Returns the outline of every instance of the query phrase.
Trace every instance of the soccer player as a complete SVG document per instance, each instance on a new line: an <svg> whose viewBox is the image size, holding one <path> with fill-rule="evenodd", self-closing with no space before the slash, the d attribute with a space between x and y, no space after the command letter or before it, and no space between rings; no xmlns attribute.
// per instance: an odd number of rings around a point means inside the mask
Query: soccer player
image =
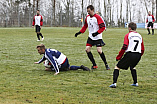
<svg viewBox="0 0 157 104"><path fill-rule="evenodd" d="M94 7L91 5L90 4L87 8L87 11L89 15L86 16L85 23L81 30L77 33L75 34L75 38L76 37L80 34L85 32L88 26L89 31L89 35L86 45L86 52L88 57L92 63L93 64L92 69L94 69L98 68L98 67L91 52L91 47L96 45L97 49L97 51L100 55L100 56L102 59L105 65L107 70L111 70L110 69L108 65L104 54L102 50L102 46L106 45L105 44L102 39L102 33L105 29L105 25L104 22L100 16L94 13Z"/></svg>
<svg viewBox="0 0 157 104"><path fill-rule="evenodd" d="M116 88L116 85L119 74L119 70L121 69L125 69L126 70L130 67L131 72L134 83L130 85L134 86L138 86L137 80L137 76L135 67L138 63L140 61L142 54L143 56L144 50L144 45L142 37L139 33L136 32L136 29L137 27L135 23L131 22L128 26L129 33L125 35L124 40L123 46L121 50L120 52L119 50L119 53L116 58L117 61L120 60L116 66L115 67L113 74L113 84L112 84L108 87L115 88ZM125 54L123 57L124 52Z"/></svg>
<svg viewBox="0 0 157 104"><path fill-rule="evenodd" d="M152 35L154 35L154 28L153 27L155 20L154 16L152 15L150 11L149 10L147 18L146 23L148 23L147 27L148 33L148 35L151 34L149 29L150 25L152 29Z"/></svg>
<svg viewBox="0 0 157 104"><path fill-rule="evenodd" d="M33 29L35 24L35 26L38 40L36 41L40 41L40 40L40 35L42 39L41 40L42 42L44 39L44 38L41 32L40 31L42 27L43 23L43 19L41 15L40 16L40 12L41 11L37 10L37 14L35 15L33 19L32 27Z"/></svg>
<svg viewBox="0 0 157 104"><path fill-rule="evenodd" d="M41 44L36 47L38 51L38 52L41 56L43 53L43 57L37 62L35 62L35 64L39 64L45 60L47 59L51 64L53 67L53 69L57 72L53 75L57 75L61 69L61 71L71 70L75 70L82 69L86 71L90 71L90 69L82 65L80 66L70 66L69 63L68 58L62 53L54 49L47 49L46 50L45 45ZM47 70L49 70L48 68Z"/></svg>

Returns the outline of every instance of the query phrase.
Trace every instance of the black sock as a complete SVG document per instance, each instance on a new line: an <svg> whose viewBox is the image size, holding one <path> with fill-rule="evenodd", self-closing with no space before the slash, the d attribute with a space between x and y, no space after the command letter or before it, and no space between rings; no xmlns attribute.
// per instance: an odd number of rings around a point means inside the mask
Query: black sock
<svg viewBox="0 0 157 104"><path fill-rule="evenodd" d="M96 65L95 61L91 52L87 52L88 57L92 63L94 67L95 65L96 67Z"/></svg>
<svg viewBox="0 0 157 104"><path fill-rule="evenodd" d="M42 33L38 34L43 38L43 37Z"/></svg>
<svg viewBox="0 0 157 104"><path fill-rule="evenodd" d="M147 29L149 34L150 34L150 29L149 28Z"/></svg>
<svg viewBox="0 0 157 104"><path fill-rule="evenodd" d="M131 69L131 72L134 83L135 85L137 82L137 74L135 69Z"/></svg>
<svg viewBox="0 0 157 104"><path fill-rule="evenodd" d="M100 54L102 61L103 59L103 61L106 67L107 65L107 63L106 58L103 52Z"/></svg>
<svg viewBox="0 0 157 104"><path fill-rule="evenodd" d="M119 70L118 69L114 69L113 76L113 84L116 83L119 75Z"/></svg>
<svg viewBox="0 0 157 104"><path fill-rule="evenodd" d="M154 29L152 29L152 34L154 34Z"/></svg>
<svg viewBox="0 0 157 104"><path fill-rule="evenodd" d="M39 41L40 39L39 34L37 32L37 37Z"/></svg>

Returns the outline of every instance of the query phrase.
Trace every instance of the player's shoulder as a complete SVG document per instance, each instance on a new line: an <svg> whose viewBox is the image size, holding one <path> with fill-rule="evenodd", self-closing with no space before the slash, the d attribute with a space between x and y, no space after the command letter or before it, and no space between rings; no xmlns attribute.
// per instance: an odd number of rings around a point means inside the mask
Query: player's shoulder
<svg viewBox="0 0 157 104"><path fill-rule="evenodd" d="M99 18L101 18L101 16L97 14L94 14L94 17Z"/></svg>

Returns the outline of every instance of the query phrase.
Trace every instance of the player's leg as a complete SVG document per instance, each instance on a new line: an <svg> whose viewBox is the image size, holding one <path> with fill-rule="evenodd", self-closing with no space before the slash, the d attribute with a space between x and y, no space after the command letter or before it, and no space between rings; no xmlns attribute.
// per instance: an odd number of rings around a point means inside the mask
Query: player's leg
<svg viewBox="0 0 157 104"><path fill-rule="evenodd" d="M134 83L130 85L134 86L138 86L137 79L137 73L135 68L130 68L132 77L134 82L132 82Z"/></svg>
<svg viewBox="0 0 157 104"><path fill-rule="evenodd" d="M113 72L113 84L112 84L108 87L115 88L116 88L117 78L118 80L119 73L120 67L119 69L116 65L115 68Z"/></svg>
<svg viewBox="0 0 157 104"><path fill-rule="evenodd" d="M148 35L151 34L150 31L149 26L150 28L150 24L149 22L147 26L148 34Z"/></svg>
<svg viewBox="0 0 157 104"><path fill-rule="evenodd" d="M119 74L119 70L122 69L126 69L127 70L130 65L130 59L129 61L130 55L127 53L126 53L123 58L119 61L115 67L113 74L113 84L112 84L108 87L115 88L116 88L116 85Z"/></svg>
<svg viewBox="0 0 157 104"><path fill-rule="evenodd" d="M100 45L98 48L97 46L97 51L99 54L104 63L106 67L106 70L110 70L110 69L107 63L106 58L102 50L102 47Z"/></svg>
<svg viewBox="0 0 157 104"><path fill-rule="evenodd" d="M39 38L40 34L40 28L37 24L36 26L36 31L38 40L36 41L40 41L40 36Z"/></svg>
<svg viewBox="0 0 157 104"><path fill-rule="evenodd" d="M88 57L92 63L93 64L92 69L96 69L97 67L95 60L91 51L91 46L86 46L86 52Z"/></svg>
<svg viewBox="0 0 157 104"><path fill-rule="evenodd" d="M39 25L39 35L40 35L42 39L41 39L43 42L44 38L41 32L40 33L41 27Z"/></svg>
<svg viewBox="0 0 157 104"><path fill-rule="evenodd" d="M154 24L152 22L151 26L152 30L152 35L154 35L154 27L153 26Z"/></svg>
<svg viewBox="0 0 157 104"><path fill-rule="evenodd" d="M85 71L90 71L90 69L89 68L84 66L85 65L80 65L82 66L70 66L70 70L74 70L83 69Z"/></svg>
<svg viewBox="0 0 157 104"><path fill-rule="evenodd" d="M135 66L137 65L141 58L141 54L139 53L132 53L132 56L130 60L131 60L130 69L133 80L133 84L130 85L134 86L138 86L137 79L137 74Z"/></svg>

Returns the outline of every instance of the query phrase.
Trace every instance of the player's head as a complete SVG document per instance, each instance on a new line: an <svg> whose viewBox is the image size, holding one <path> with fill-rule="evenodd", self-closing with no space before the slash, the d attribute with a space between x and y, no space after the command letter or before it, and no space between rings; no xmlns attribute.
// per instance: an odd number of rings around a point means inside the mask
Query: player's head
<svg viewBox="0 0 157 104"><path fill-rule="evenodd" d="M136 23L132 22L130 24L129 22L128 29L129 31L134 30L132 31L136 31L137 26Z"/></svg>
<svg viewBox="0 0 157 104"><path fill-rule="evenodd" d="M38 9L37 11L37 15L39 16L40 15L40 11Z"/></svg>
<svg viewBox="0 0 157 104"><path fill-rule="evenodd" d="M151 11L150 12L149 10L148 15L151 15Z"/></svg>
<svg viewBox="0 0 157 104"><path fill-rule="evenodd" d="M96 14L100 15L99 11L96 11Z"/></svg>
<svg viewBox="0 0 157 104"><path fill-rule="evenodd" d="M38 52L40 55L45 53L45 49L46 49L44 44L41 44L39 45L35 48L39 51Z"/></svg>
<svg viewBox="0 0 157 104"><path fill-rule="evenodd" d="M93 16L94 14L94 9L93 5L89 5L88 7L87 5L87 11L90 16Z"/></svg>

